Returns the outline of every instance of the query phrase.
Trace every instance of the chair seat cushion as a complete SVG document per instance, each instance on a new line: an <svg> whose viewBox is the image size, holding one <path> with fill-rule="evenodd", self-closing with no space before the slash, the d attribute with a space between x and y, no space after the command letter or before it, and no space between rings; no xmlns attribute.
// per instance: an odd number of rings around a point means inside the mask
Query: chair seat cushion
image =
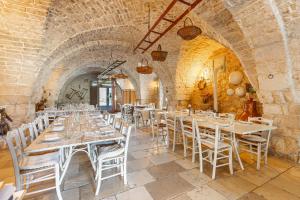
<svg viewBox="0 0 300 200"><path fill-rule="evenodd" d="M257 135L247 135L240 137L244 140L250 141L252 142L256 142L263 143L267 141L264 137Z"/></svg>
<svg viewBox="0 0 300 200"><path fill-rule="evenodd" d="M98 155L99 155L98 159L103 160L103 159L116 157L121 155L125 152L125 148L121 145L119 144L116 144L112 145L103 147L99 147L98 150Z"/></svg>
<svg viewBox="0 0 300 200"><path fill-rule="evenodd" d="M166 125L165 123L159 123L158 126L159 128L163 128L167 126Z"/></svg>
<svg viewBox="0 0 300 200"><path fill-rule="evenodd" d="M59 156L58 152L52 152L54 153L49 153L41 155L31 156L27 156L23 157L23 158L19 164L21 170L29 170L42 168L54 166L55 164L59 162Z"/></svg>
<svg viewBox="0 0 300 200"><path fill-rule="evenodd" d="M202 139L202 144L206 146L211 149L214 149L214 140L209 138L205 138L207 139ZM224 149L230 147L230 145L221 141L218 143L218 149Z"/></svg>

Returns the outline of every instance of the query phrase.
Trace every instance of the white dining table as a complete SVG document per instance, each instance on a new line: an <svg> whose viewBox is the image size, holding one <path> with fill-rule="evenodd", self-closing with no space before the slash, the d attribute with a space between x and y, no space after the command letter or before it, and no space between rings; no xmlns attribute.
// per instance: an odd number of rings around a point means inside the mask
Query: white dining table
<svg viewBox="0 0 300 200"><path fill-rule="evenodd" d="M238 146L237 142L236 135L245 135L254 134L259 132L273 130L278 128L275 126L270 126L263 124L251 123L243 121L240 121L234 120L232 124L229 125L228 121L227 121L223 118L216 118L212 116L204 114L193 114L189 115L189 114L185 112L172 111L170 112L162 112L162 113L172 117L177 121L178 119L179 121L181 117L184 117L184 121L189 121L187 122L193 123L193 120L197 120L201 121L200 126L206 128L213 129L218 125L219 125L221 130L229 133L232 134L234 149L236 156L242 170L244 170L244 167L238 151Z"/></svg>
<svg viewBox="0 0 300 200"><path fill-rule="evenodd" d="M58 131L56 126L54 125L60 123L62 119L58 118L35 139L24 151L28 154L45 152L50 151L59 150L60 158L60 165L62 169L62 174L60 178L60 182L62 182L67 170L71 160L74 155L79 152L83 152L87 154L89 158L94 169L95 169L95 164L92 159L90 155L90 146L94 144L100 144L106 142L119 141L123 139L124 137L120 132L116 130L110 125L106 125L103 119L95 118L91 117L91 118L89 123L85 122L79 122L78 129L74 131L71 135L66 134L66 130L65 130L63 125L61 125L62 129ZM53 136L53 140L48 140Z"/></svg>

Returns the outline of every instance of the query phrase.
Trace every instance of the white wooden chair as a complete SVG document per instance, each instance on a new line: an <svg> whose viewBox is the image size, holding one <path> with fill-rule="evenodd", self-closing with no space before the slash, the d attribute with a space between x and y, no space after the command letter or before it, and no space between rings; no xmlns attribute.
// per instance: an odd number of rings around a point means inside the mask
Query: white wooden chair
<svg viewBox="0 0 300 200"><path fill-rule="evenodd" d="M187 122L185 121L185 117L181 117L180 120L181 127L183 140L184 152L184 157L187 157L187 151L188 149L192 150L192 162L195 162L195 157L198 152L198 144L197 139L195 136L195 132L192 123ZM189 143L191 140L191 144Z"/></svg>
<svg viewBox="0 0 300 200"><path fill-rule="evenodd" d="M115 115L114 123L113 124L113 128L119 131L122 129L123 120L122 119L121 113L119 113Z"/></svg>
<svg viewBox="0 0 300 200"><path fill-rule="evenodd" d="M48 113L46 113L40 118L42 118L43 126L44 130L45 129L49 126L49 117Z"/></svg>
<svg viewBox="0 0 300 200"><path fill-rule="evenodd" d="M166 124L166 128L168 139L168 144L169 146L171 141L172 143L172 150L175 151L176 144L182 144L182 134L180 134L181 130L180 131L177 125L177 121L175 117L170 117L167 113L166 115L166 120L165 118Z"/></svg>
<svg viewBox="0 0 300 200"><path fill-rule="evenodd" d="M113 125L114 123L115 118L115 114L109 114L107 122L108 125Z"/></svg>
<svg viewBox="0 0 300 200"><path fill-rule="evenodd" d="M36 139L38 137L39 133L37 126L34 121L30 123L34 134L35 135L34 138Z"/></svg>
<svg viewBox="0 0 300 200"><path fill-rule="evenodd" d="M230 144L222 142L220 139L220 135L221 131L220 130L221 126L216 124L215 129L215 134L211 134L201 130L199 126L201 127L201 123L206 123L203 121L199 121L201 120L194 119L193 121L197 139L199 146L199 153L200 171L202 174L203 170L203 161L207 161L208 162L212 165L213 169L212 175L212 179L215 179L216 175L216 169L219 167L225 166L229 166L230 173L233 174L232 148ZM228 162L219 163L220 160L227 160Z"/></svg>
<svg viewBox="0 0 300 200"><path fill-rule="evenodd" d="M98 195L100 191L101 183L103 180L111 178L119 175L123 176L124 182L124 184L127 184L127 160L128 146L132 127L128 125L128 124L124 122L122 127L121 132L124 136L124 139L118 144L113 145L106 147L98 148L97 151L98 158L97 156L96 171L96 177L95 177L97 188L96 186L96 191L95 195ZM104 176L103 177L103 172L108 170L111 170L112 174ZM112 170L113 169L117 169L116 170Z"/></svg>
<svg viewBox="0 0 300 200"><path fill-rule="evenodd" d="M31 123L35 134L36 136L34 137L38 137L38 136L43 130L43 125L41 117L37 117L37 119L36 117L32 123Z"/></svg>
<svg viewBox="0 0 300 200"><path fill-rule="evenodd" d="M245 135L238 139L238 144L243 148L240 148L240 149L248 152L257 156L257 170L261 169L260 168L260 163L262 158L264 158L264 163L267 164L268 149L271 135L271 130L264 132L259 132L255 134L247 135ZM261 117L249 117L248 120L249 122L263 124L270 126L274 125L273 124L273 120L266 119Z"/></svg>
<svg viewBox="0 0 300 200"><path fill-rule="evenodd" d="M150 113L150 111L148 110L143 110L139 111L141 118L140 119L142 120L143 126L147 126L149 121L151 120Z"/></svg>
<svg viewBox="0 0 300 200"><path fill-rule="evenodd" d="M34 129L31 123L27 123L29 124L22 124L18 129L19 134L20 136L23 149L25 149L29 144L33 142L36 137L37 137L33 129Z"/></svg>
<svg viewBox="0 0 300 200"><path fill-rule="evenodd" d="M154 139L155 135L156 136L158 140L159 135L160 136L162 137L166 144L168 144L168 140L166 127L167 127L164 114L160 113L162 111L153 110L155 111L150 111L150 121L152 133L152 138Z"/></svg>
<svg viewBox="0 0 300 200"><path fill-rule="evenodd" d="M25 189L27 190L26 195L30 195L50 190L56 189L57 195L59 200L62 200L62 196L61 196L59 179L60 175L59 162L59 157L57 153L49 153L41 155L32 156L28 156L24 155L19 137L18 131L15 128L15 130L8 132L6 139L13 162L16 184L17 191ZM30 186L39 184L41 186L43 182L53 179L55 179L55 186L36 190L30 191Z"/></svg>

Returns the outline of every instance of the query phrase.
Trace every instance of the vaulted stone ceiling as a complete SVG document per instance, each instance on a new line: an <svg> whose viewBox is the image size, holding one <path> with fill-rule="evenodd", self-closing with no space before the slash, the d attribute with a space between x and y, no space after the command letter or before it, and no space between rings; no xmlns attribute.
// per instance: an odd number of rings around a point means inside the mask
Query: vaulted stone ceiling
<svg viewBox="0 0 300 200"><path fill-rule="evenodd" d="M33 116L34 104L41 96L43 87L56 92L68 78L106 66L109 61L111 49L116 57L128 60L127 64L123 67L133 80L138 80L139 76L134 70L137 63L143 56L149 57L149 50L145 55L135 54L131 51L145 33L147 29L148 3L151 3L151 22L153 23L172 0L34 0L1 0L0 5L0 105L6 105L10 113L15 114L17 121L22 122L29 116ZM279 131L281 140L286 144L299 141L298 134L294 134L300 127L291 124L299 124L300 81L300 71L299 67L300 59L299 45L300 41L300 2L296 0L203 0L189 15L195 24L201 27L204 35L231 49L240 60L249 79L257 90L261 101L263 102L265 115L273 118L280 127ZM164 86L168 88L170 99L175 97L176 69L182 41L176 36L176 32L183 22L181 22L159 41L163 48L170 52L165 63L151 63ZM182 7L176 7L175 12L182 11ZM274 74L273 79L268 78L268 74Z"/></svg>

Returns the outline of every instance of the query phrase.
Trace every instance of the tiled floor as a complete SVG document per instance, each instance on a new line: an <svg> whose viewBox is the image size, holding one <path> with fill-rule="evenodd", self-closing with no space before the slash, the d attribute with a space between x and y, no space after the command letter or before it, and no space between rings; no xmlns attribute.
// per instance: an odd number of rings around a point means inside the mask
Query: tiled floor
<svg viewBox="0 0 300 200"><path fill-rule="evenodd" d="M198 162L192 164L190 156L184 160L183 155L182 147L177 146L175 152L165 147L161 144L157 145L157 140L153 141L149 133L150 129L144 128L132 133L128 158L128 185L125 186L121 178L117 177L104 181L101 187L101 194L96 197L94 195L95 185L93 181L93 174L91 166L87 157L83 154L79 154L75 156L69 169L63 185L63 196L65 200L86 200L95 199L118 200L162 200L166 199L179 200L224 200L228 199L251 200L275 200L300 199L300 166L292 162L274 157L270 156L268 166L263 166L260 171L256 171L255 164L251 159L249 155L242 155L245 166L245 171L240 170L238 165L235 161L235 174L231 176L227 167L217 169L217 177L214 181L210 179L211 171L210 165L205 165L204 173L199 172ZM6 182L14 182L14 175L10 156L8 151L0 151L0 179ZM53 200L57 198L54 191L25 199Z"/></svg>

